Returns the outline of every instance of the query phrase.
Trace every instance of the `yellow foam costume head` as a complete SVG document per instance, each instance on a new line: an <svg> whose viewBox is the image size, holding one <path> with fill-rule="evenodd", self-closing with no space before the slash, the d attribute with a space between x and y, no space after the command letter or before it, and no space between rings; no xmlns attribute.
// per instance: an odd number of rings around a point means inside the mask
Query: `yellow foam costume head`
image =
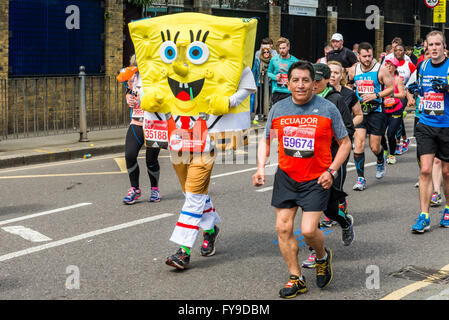
<svg viewBox="0 0 449 320"><path fill-rule="evenodd" d="M246 19L221 17L198 13L180 13L153 18L140 20L128 24L134 46L144 91L141 101L142 109L151 112L172 113L176 115L196 116L202 113L217 115L232 113L248 112L250 108L249 97L236 108L229 109L228 98L236 92L242 72L247 66L251 69L257 25L257 19Z"/></svg>

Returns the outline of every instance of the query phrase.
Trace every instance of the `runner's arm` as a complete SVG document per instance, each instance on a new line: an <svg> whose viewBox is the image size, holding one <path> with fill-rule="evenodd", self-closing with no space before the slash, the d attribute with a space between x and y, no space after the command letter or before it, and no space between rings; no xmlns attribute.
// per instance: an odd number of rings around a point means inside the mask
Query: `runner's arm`
<svg viewBox="0 0 449 320"><path fill-rule="evenodd" d="M400 77L397 77L396 80L397 83L396 84L397 87L399 92L398 93L394 93L393 96L395 98L403 100L406 96L406 94L403 81L402 80Z"/></svg>
<svg viewBox="0 0 449 320"><path fill-rule="evenodd" d="M357 100L357 103L353 105L352 109L353 115L353 121L354 127L355 127L362 123L363 119L363 113L361 109L360 101Z"/></svg>
<svg viewBox="0 0 449 320"><path fill-rule="evenodd" d="M351 151L352 145L348 135L342 139L337 140L339 147L336 155L330 167L330 169L337 171L340 169L341 165L345 162L349 155ZM321 184L324 189L328 189L332 186L333 182L333 178L331 174L326 170L318 179L318 184Z"/></svg>
<svg viewBox="0 0 449 320"><path fill-rule="evenodd" d="M256 173L252 176L252 181L254 186L259 187L265 184L265 167L268 157L269 159L270 153L270 143L272 139L273 139L271 134L269 140L265 137L261 138L258 148L257 153L257 169Z"/></svg>
<svg viewBox="0 0 449 320"><path fill-rule="evenodd" d="M347 73L347 82L346 87L352 90L353 90L354 84L355 69L357 64L357 63L351 67L346 69Z"/></svg>

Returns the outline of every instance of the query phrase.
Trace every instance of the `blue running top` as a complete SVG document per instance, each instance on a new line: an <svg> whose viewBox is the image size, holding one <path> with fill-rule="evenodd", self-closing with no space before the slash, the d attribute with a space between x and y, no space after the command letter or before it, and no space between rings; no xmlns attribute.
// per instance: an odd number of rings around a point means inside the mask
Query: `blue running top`
<svg viewBox="0 0 449 320"><path fill-rule="evenodd" d="M438 92L433 89L431 81L434 79L439 79L448 84L449 72L449 59L446 58L446 60L440 64L436 65L432 64L431 59L427 60L422 63L420 70L418 70L418 81L420 100L419 108L420 114L420 118L419 122L428 126L444 128L449 127L449 93Z"/></svg>

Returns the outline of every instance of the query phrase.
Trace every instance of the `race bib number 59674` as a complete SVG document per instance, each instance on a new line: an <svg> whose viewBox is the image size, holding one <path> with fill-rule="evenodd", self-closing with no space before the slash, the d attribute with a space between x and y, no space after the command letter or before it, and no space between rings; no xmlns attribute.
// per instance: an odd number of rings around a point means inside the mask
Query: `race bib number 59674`
<svg viewBox="0 0 449 320"><path fill-rule="evenodd" d="M284 134L282 140L283 145L284 149L284 153L289 156L297 158L308 158L313 157L314 153L315 135L315 128L300 128L288 127L284 129Z"/></svg>

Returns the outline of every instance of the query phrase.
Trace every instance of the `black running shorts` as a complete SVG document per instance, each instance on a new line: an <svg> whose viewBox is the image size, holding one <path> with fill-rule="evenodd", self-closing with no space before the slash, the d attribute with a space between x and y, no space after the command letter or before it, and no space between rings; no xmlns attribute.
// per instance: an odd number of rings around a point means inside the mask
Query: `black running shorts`
<svg viewBox="0 0 449 320"><path fill-rule="evenodd" d="M415 129L415 135L417 143L418 154L421 155L430 154L434 154L439 159L446 162L449 162L449 128L432 127L418 122Z"/></svg>
<svg viewBox="0 0 449 320"><path fill-rule="evenodd" d="M275 175L272 197L271 205L276 208L288 209L299 206L305 212L317 212L326 210L330 194L330 189L324 189L321 185L317 183L317 179L305 182L298 182L289 177L285 172L278 167L277 171Z"/></svg>
<svg viewBox="0 0 449 320"><path fill-rule="evenodd" d="M359 128L365 129L367 130L367 134L370 134L378 136L383 136L385 133L387 126L387 118L385 113L383 112L373 112L363 116L363 120L361 124L356 127L356 129Z"/></svg>

